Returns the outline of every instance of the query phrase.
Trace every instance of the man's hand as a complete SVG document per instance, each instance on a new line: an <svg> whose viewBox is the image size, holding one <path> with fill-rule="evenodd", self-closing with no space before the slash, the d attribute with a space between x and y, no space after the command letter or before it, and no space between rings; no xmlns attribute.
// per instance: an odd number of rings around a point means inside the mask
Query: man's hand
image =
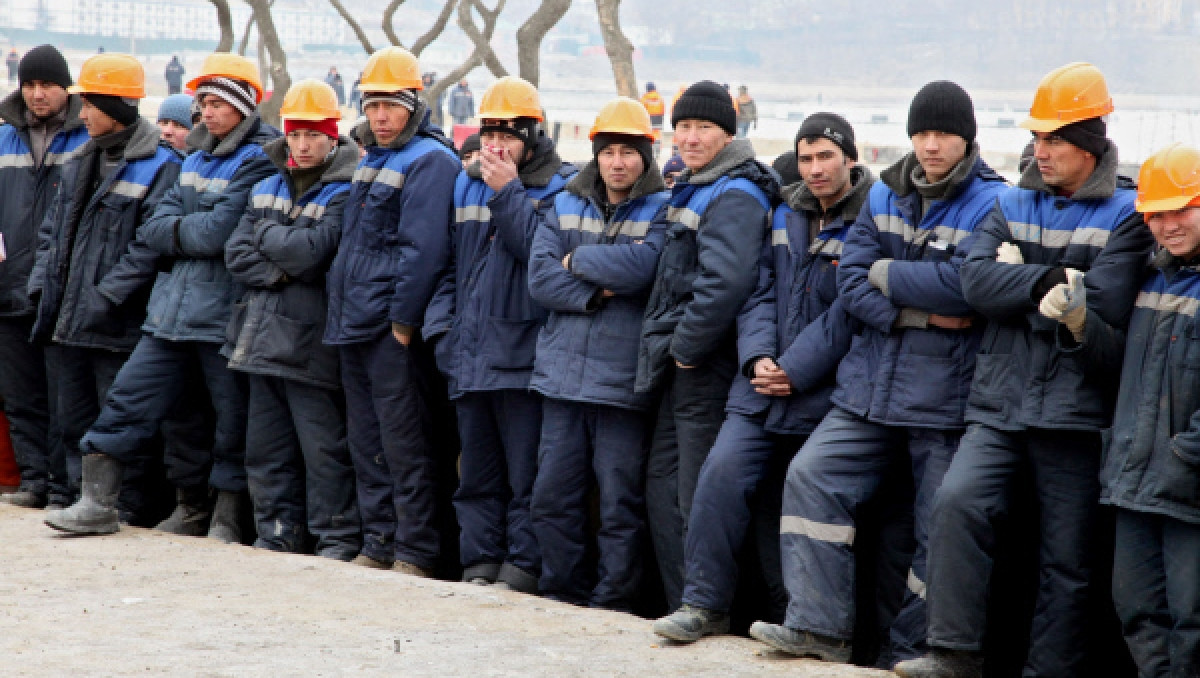
<svg viewBox="0 0 1200 678"><path fill-rule="evenodd" d="M786 373L771 358L763 357L756 362L754 368L754 376L751 381L757 393L772 396L786 396L792 394L792 386Z"/></svg>
<svg viewBox="0 0 1200 678"><path fill-rule="evenodd" d="M931 313L928 317L928 325L948 330L964 330L969 329L972 325L972 318L968 316L946 316Z"/></svg>
<svg viewBox="0 0 1200 678"><path fill-rule="evenodd" d="M392 333L397 342L406 347L410 345L413 334L413 328L408 326L393 322L391 325L392 329Z"/></svg>
<svg viewBox="0 0 1200 678"><path fill-rule="evenodd" d="M695 366L685 365L679 361L675 359L675 366L680 369L684 369L687 370L694 369Z"/></svg>
<svg viewBox="0 0 1200 678"><path fill-rule="evenodd" d="M571 253L567 253L561 261L562 265L566 270L570 271L570 263Z"/></svg>
<svg viewBox="0 0 1200 678"><path fill-rule="evenodd" d="M1083 331L1086 319L1086 289L1084 285L1084 273L1074 269L1068 268L1065 270L1068 282L1055 285L1044 295L1039 304L1039 313L1048 318L1059 322L1066 326L1078 343L1083 340Z"/></svg>
<svg viewBox="0 0 1200 678"><path fill-rule="evenodd" d="M997 250L996 261L1002 263L1018 265L1024 264L1023 256L1018 246L1012 243L1005 242L1000 244Z"/></svg>
<svg viewBox="0 0 1200 678"><path fill-rule="evenodd" d="M517 165L514 159L509 156L507 149L501 148L497 152L485 145L480 150L479 159L481 176L487 185L495 191L499 191L506 185L519 176Z"/></svg>

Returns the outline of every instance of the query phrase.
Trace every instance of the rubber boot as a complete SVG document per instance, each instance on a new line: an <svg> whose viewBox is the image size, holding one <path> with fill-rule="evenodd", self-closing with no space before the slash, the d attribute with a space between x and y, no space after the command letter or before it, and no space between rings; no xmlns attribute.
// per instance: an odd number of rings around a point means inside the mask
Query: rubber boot
<svg viewBox="0 0 1200 678"><path fill-rule="evenodd" d="M227 543L241 543L242 533L240 526L244 503L244 494L240 492L223 491L218 491L217 499L213 510L211 522L207 537Z"/></svg>
<svg viewBox="0 0 1200 678"><path fill-rule="evenodd" d="M207 487L194 487L190 488L178 488L176 492L177 502L175 509L167 518L155 526L156 530L179 535L196 537L205 536L208 532L211 513L209 501L209 492Z"/></svg>
<svg viewBox="0 0 1200 678"><path fill-rule="evenodd" d="M929 654L918 658L899 662L894 669L895 673L903 678L982 678L983 657L981 653L976 652L960 651L934 647Z"/></svg>
<svg viewBox="0 0 1200 678"><path fill-rule="evenodd" d="M112 534L120 529L116 505L122 477L122 465L116 458L102 454L89 454L82 457L81 499L68 508L48 512L44 522L50 527L73 534L86 535Z"/></svg>

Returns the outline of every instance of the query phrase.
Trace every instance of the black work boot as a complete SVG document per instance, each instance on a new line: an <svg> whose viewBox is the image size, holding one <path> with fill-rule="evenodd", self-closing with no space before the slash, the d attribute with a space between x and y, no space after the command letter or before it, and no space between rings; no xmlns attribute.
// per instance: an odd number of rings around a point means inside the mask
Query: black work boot
<svg viewBox="0 0 1200 678"><path fill-rule="evenodd" d="M184 536L200 537L207 535L211 514L209 500L210 496L208 487L177 488L177 503L175 509L167 518L155 526L156 530Z"/></svg>
<svg viewBox="0 0 1200 678"><path fill-rule="evenodd" d="M813 657L827 662L842 663L849 663L852 652L851 642L808 632L795 630L785 626L758 621L749 628L750 636L780 651L799 657Z"/></svg>
<svg viewBox="0 0 1200 678"><path fill-rule="evenodd" d="M0 495L0 501L12 505L25 508L39 509L47 506L47 497L43 494L38 494L32 491L19 488L16 492Z"/></svg>
<svg viewBox="0 0 1200 678"><path fill-rule="evenodd" d="M244 501L242 492L218 491L217 499L212 514L211 524L207 534L208 537L227 543L241 543L241 533L240 522Z"/></svg>
<svg viewBox="0 0 1200 678"><path fill-rule="evenodd" d="M980 653L958 650L953 650L935 647L926 656L900 662L894 668L894 672L902 678L981 678L983 659Z"/></svg>
<svg viewBox="0 0 1200 678"><path fill-rule="evenodd" d="M66 509L46 512L45 524L61 531L82 535L96 535L116 533L119 529L118 513L116 507L122 476L122 465L116 458L103 454L89 454L82 457L81 499Z"/></svg>
<svg viewBox="0 0 1200 678"><path fill-rule="evenodd" d="M675 641L688 643L696 641L705 636L724 634L729 631L729 616L725 613L692 606L685 603L673 613L655 621L652 628L655 634Z"/></svg>

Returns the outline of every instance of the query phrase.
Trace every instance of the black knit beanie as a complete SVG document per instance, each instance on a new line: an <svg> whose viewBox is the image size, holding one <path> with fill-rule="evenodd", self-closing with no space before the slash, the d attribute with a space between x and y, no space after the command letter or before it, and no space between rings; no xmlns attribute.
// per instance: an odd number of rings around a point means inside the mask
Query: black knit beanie
<svg viewBox="0 0 1200 678"><path fill-rule="evenodd" d="M731 135L736 134L736 114L730 94L724 87L712 81L705 80L696 83L687 88L674 105L671 119L672 127L677 126L678 122L685 119L698 119L712 122Z"/></svg>
<svg viewBox="0 0 1200 678"><path fill-rule="evenodd" d="M802 123L794 140L793 147L797 147L800 139L825 138L836 144L849 159L858 160L854 131L850 124L841 116L834 113L820 112L808 116Z"/></svg>
<svg viewBox="0 0 1200 678"><path fill-rule="evenodd" d="M480 135L476 133L468 136L463 142L458 152L461 161L467 153L480 151L481 146Z"/></svg>
<svg viewBox="0 0 1200 678"><path fill-rule="evenodd" d="M1106 123L1101 117L1087 119L1066 125L1051 133L1098 158L1105 154L1108 146L1108 140L1106 136Z"/></svg>
<svg viewBox="0 0 1200 678"><path fill-rule="evenodd" d="M608 133L597 133L592 142L593 148L593 157L597 157L603 149L614 143L623 143L634 148L642 158L645 170L656 166L653 157L653 143L649 138L642 136Z"/></svg>
<svg viewBox="0 0 1200 678"><path fill-rule="evenodd" d="M132 104L120 97L108 95L92 94L81 95L91 104L117 122L125 126L129 126L139 118L139 111L136 103Z"/></svg>
<svg viewBox="0 0 1200 678"><path fill-rule="evenodd" d="M60 51L52 45L44 44L31 49L22 58L19 64L18 71L19 83L24 84L34 80L54 83L66 88L73 84L67 63Z"/></svg>
<svg viewBox="0 0 1200 678"><path fill-rule="evenodd" d="M958 135L968 142L974 141L977 129L973 104L968 94L957 84L947 81L935 81L927 84L918 91L910 106L906 132L910 138L916 134L925 131L939 131Z"/></svg>

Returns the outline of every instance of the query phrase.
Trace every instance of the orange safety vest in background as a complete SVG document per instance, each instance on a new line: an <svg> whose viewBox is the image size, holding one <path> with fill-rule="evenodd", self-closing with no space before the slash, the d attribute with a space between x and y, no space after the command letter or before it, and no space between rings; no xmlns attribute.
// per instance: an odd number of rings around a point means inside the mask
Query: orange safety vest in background
<svg viewBox="0 0 1200 678"><path fill-rule="evenodd" d="M665 111L665 104L660 94L656 91L651 91L644 94L641 98L641 102L651 117L660 117L664 115Z"/></svg>

